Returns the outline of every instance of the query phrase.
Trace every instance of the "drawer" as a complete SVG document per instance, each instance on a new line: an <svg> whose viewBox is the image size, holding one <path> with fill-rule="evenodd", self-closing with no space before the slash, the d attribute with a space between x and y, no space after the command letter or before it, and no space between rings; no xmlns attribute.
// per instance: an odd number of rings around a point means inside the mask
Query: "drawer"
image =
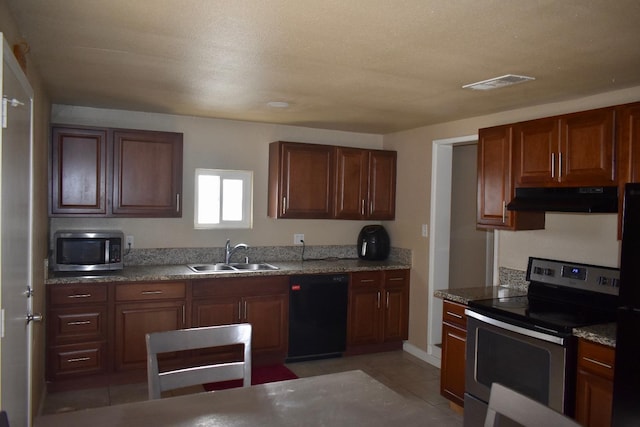
<svg viewBox="0 0 640 427"><path fill-rule="evenodd" d="M614 348L595 343L580 338L578 349L578 366L579 368L608 379L613 379L615 358L615 350Z"/></svg>
<svg viewBox="0 0 640 427"><path fill-rule="evenodd" d="M51 354L49 358L50 376L56 378L60 378L77 376L100 373L105 371L105 349L106 347L104 342L94 342L90 343L76 344L71 345L54 347L50 349Z"/></svg>
<svg viewBox="0 0 640 427"><path fill-rule="evenodd" d="M77 307L79 308L55 309L51 310L49 319L51 331L51 337L54 342L58 343L74 341L81 341L98 340L106 338L106 307Z"/></svg>
<svg viewBox="0 0 640 427"><path fill-rule="evenodd" d="M351 287L370 287L377 288L381 286L383 277L382 272L378 271L367 271L365 272L361 272L351 273L350 279L351 283L350 282Z"/></svg>
<svg viewBox="0 0 640 427"><path fill-rule="evenodd" d="M453 302L448 300L444 300L443 305L443 322L444 322L460 326L461 327L466 330L466 326L467 320L465 313L466 305L461 304Z"/></svg>
<svg viewBox="0 0 640 427"><path fill-rule="evenodd" d="M144 283L122 284L116 285L115 296L116 301L139 301L167 299L184 299L186 295L186 286L184 282L156 282L152 283Z"/></svg>
<svg viewBox="0 0 640 427"><path fill-rule="evenodd" d="M400 287L404 286L408 283L409 275L409 270L390 270L384 272L385 287Z"/></svg>
<svg viewBox="0 0 640 427"><path fill-rule="evenodd" d="M50 303L54 305L81 304L107 302L107 284L64 284L62 285L49 285L48 291L49 289Z"/></svg>

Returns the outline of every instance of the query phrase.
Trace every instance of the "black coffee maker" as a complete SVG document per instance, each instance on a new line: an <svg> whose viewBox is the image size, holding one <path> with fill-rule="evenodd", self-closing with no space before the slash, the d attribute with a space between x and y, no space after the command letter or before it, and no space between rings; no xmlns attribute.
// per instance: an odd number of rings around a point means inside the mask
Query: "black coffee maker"
<svg viewBox="0 0 640 427"><path fill-rule="evenodd" d="M390 240L388 234L382 225L368 225L363 227L358 236L357 248L359 258L367 260L383 260L388 257L390 250Z"/></svg>

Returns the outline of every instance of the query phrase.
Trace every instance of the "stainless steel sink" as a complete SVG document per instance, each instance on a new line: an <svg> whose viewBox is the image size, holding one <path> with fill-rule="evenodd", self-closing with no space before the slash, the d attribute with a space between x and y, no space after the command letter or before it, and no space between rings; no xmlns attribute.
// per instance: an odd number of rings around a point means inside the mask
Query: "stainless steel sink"
<svg viewBox="0 0 640 427"><path fill-rule="evenodd" d="M245 271L265 271L278 270L279 268L270 264L264 263L233 263L229 264L219 263L214 264L188 264L187 267L197 273L205 273L228 272L227 273Z"/></svg>
<svg viewBox="0 0 640 427"><path fill-rule="evenodd" d="M266 263L232 263L227 265L236 269L236 270L240 270L244 271L248 270L253 271L263 271L278 270L279 268L270 264Z"/></svg>

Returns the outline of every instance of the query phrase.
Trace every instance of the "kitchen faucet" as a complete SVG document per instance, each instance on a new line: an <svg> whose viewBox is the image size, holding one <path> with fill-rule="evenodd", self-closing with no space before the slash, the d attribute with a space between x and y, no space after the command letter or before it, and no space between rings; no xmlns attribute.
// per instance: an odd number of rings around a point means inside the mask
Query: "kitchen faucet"
<svg viewBox="0 0 640 427"><path fill-rule="evenodd" d="M232 249L230 243L230 239L227 239L225 247L225 264L229 264L231 256L239 249L248 249L249 245L242 243L235 245Z"/></svg>

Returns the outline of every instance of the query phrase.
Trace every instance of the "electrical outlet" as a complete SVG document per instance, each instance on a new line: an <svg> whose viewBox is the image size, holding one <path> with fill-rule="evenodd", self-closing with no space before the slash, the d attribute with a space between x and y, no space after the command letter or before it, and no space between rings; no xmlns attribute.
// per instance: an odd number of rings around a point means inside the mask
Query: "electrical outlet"
<svg viewBox="0 0 640 427"><path fill-rule="evenodd" d="M294 234L294 245L303 245L304 243L304 234Z"/></svg>
<svg viewBox="0 0 640 427"><path fill-rule="evenodd" d="M132 249L134 246L134 237L131 235L127 235L126 238L126 249Z"/></svg>

